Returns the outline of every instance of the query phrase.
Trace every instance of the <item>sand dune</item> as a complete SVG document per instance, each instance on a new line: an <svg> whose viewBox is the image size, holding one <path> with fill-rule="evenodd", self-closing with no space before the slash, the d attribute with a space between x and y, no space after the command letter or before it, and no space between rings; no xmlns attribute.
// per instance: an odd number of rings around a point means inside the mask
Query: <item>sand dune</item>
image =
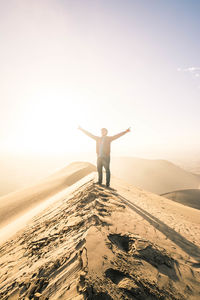
<svg viewBox="0 0 200 300"><path fill-rule="evenodd" d="M6 225L13 219L24 213L26 211L34 207L49 197L54 195L65 188L71 185L85 176L91 172L95 170L95 168L92 164L81 162L77 162L69 165L63 169L41 181L37 184L28 188L9 194L0 198L0 226Z"/></svg>
<svg viewBox="0 0 200 300"><path fill-rule="evenodd" d="M112 178L112 185L117 190L110 190L99 186L90 181L79 187L71 194L53 204L36 216L28 225L0 247L0 265L1 269L0 286L0 299L69 299L171 299L176 300L199 299L200 295L199 283L200 279L200 228L199 211L134 187L118 179Z"/></svg>
<svg viewBox="0 0 200 300"><path fill-rule="evenodd" d="M196 174L200 175L200 161L199 154L200 153L196 154L191 157L187 158L184 158L180 159L182 158L177 159L178 164L183 168L188 171L194 174Z"/></svg>
<svg viewBox="0 0 200 300"><path fill-rule="evenodd" d="M158 194L162 194L170 192L177 190L188 189L195 189L199 188L200 184L200 176L191 173L184 170L179 167L168 161L162 160L152 160L136 158L128 157L122 158L113 158L111 162L112 164L112 173L116 176L123 179L132 184L138 187L152 192Z"/></svg>
<svg viewBox="0 0 200 300"><path fill-rule="evenodd" d="M169 193L168 193L161 195L167 198L175 201L187 206L192 207L196 209L200 209L200 189L190 189L186 190L182 190L176 191Z"/></svg>

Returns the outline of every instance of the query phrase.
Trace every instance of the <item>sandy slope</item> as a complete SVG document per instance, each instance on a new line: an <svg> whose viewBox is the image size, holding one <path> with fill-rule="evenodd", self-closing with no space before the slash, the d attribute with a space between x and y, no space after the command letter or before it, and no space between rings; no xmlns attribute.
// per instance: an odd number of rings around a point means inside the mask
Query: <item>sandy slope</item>
<svg viewBox="0 0 200 300"><path fill-rule="evenodd" d="M121 158L112 158L111 162L112 166L112 171L114 175L127 181L135 186L139 187L157 194L162 194L182 189L198 189L200 186L200 176L196 175L184 170L183 169L168 161L164 160L155 160L145 159L130 157L123 157Z"/></svg>
<svg viewBox="0 0 200 300"><path fill-rule="evenodd" d="M97 186L91 181L87 182L65 198L58 201L39 214L22 230L0 247L0 265L1 269L0 288L0 299L125 299L200 299L200 228L199 211L164 198L136 188L117 179L113 179L112 183L116 191Z"/></svg>
<svg viewBox="0 0 200 300"><path fill-rule="evenodd" d="M56 194L61 191L65 188L73 184L80 179L95 170L95 167L91 164L83 162L76 162L69 165L63 169L41 181L36 185L30 187L7 195L0 198L0 227L7 224L12 220L17 217L18 217L26 211L34 207L48 198Z"/></svg>
<svg viewBox="0 0 200 300"><path fill-rule="evenodd" d="M185 190L181 190L168 193L161 195L167 198L180 203L184 205L185 205L198 209L200 209L200 189L189 189Z"/></svg>

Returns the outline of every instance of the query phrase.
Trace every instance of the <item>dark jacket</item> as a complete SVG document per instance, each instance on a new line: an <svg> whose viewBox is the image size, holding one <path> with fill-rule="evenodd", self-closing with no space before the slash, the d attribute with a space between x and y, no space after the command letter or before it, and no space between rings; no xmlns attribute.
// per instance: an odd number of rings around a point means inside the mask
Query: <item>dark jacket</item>
<svg viewBox="0 0 200 300"><path fill-rule="evenodd" d="M111 146L111 142L116 139L117 139L125 134L126 134L127 131L124 131L120 133L113 136L105 136L104 147L104 153L106 156L110 156ZM100 152L100 146L102 138L103 137L97 136L96 136L83 129L81 129L84 133L96 141L96 152L98 156Z"/></svg>

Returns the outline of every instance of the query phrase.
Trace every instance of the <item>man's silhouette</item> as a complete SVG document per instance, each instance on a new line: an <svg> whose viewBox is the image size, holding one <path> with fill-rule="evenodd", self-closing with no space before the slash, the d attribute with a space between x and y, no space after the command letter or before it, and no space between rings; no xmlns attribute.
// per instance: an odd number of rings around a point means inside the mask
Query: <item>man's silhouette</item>
<svg viewBox="0 0 200 300"><path fill-rule="evenodd" d="M79 128L78 129L96 141L97 164L98 178L98 184L102 184L103 175L102 171L103 167L105 168L106 172L106 186L109 187L110 185L110 149L111 143L112 141L117 139L127 133L130 132L130 128L120 133L113 136L107 136L108 132L107 128L102 128L101 131L101 136L96 136L85 130L79 126Z"/></svg>

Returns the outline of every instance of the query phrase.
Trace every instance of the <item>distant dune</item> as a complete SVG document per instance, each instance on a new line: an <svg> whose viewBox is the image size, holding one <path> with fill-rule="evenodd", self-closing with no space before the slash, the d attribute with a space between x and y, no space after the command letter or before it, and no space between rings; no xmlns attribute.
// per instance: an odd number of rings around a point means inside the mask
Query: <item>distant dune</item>
<svg viewBox="0 0 200 300"><path fill-rule="evenodd" d="M74 161L74 157L72 158L67 155L37 155L3 154L0 153L0 197L4 196L9 193L14 192L18 190L23 189L35 184L48 176L65 165L69 164Z"/></svg>
<svg viewBox="0 0 200 300"><path fill-rule="evenodd" d="M49 197L55 194L71 185L96 169L92 164L83 162L75 162L60 170L54 174L41 181L37 184L22 190L15 192L9 194L0 198L0 226L8 224L12 219L20 215L29 209L34 207Z"/></svg>
<svg viewBox="0 0 200 300"><path fill-rule="evenodd" d="M190 189L186 190L181 190L168 193L161 195L169 199L173 200L182 204L185 205L198 209L200 209L200 189Z"/></svg>
<svg viewBox="0 0 200 300"><path fill-rule="evenodd" d="M119 158L112 158L111 162L112 166L112 173L116 176L123 179L132 184L136 186L152 192L158 194L162 194L170 192L177 190L188 189L198 189L200 185L200 176L191 173L184 170L172 163L168 161L164 160L153 160L137 158L127 157L123 157Z"/></svg>
<svg viewBox="0 0 200 300"><path fill-rule="evenodd" d="M75 182L73 193L65 196L39 212L26 226L0 246L0 264L1 268L0 285L0 300L27 299L72 300L101 299L109 300L134 299L198 300L200 296L199 284L200 280L200 226L199 211L146 191L136 188L120 179L112 178L112 185L115 190L94 184L96 177L91 174L81 180L87 179L82 186ZM51 189L51 182L57 181L57 184L61 184L67 174L71 174L68 185L78 178L73 174L81 170L81 164L74 164L47 180ZM82 174L94 166L82 164ZM48 193L46 184L45 193Z"/></svg>
<svg viewBox="0 0 200 300"><path fill-rule="evenodd" d="M178 165L182 168L189 172L193 173L194 174L200 175L200 157L199 153L194 153L192 156L179 158L175 158L173 161L174 163Z"/></svg>

